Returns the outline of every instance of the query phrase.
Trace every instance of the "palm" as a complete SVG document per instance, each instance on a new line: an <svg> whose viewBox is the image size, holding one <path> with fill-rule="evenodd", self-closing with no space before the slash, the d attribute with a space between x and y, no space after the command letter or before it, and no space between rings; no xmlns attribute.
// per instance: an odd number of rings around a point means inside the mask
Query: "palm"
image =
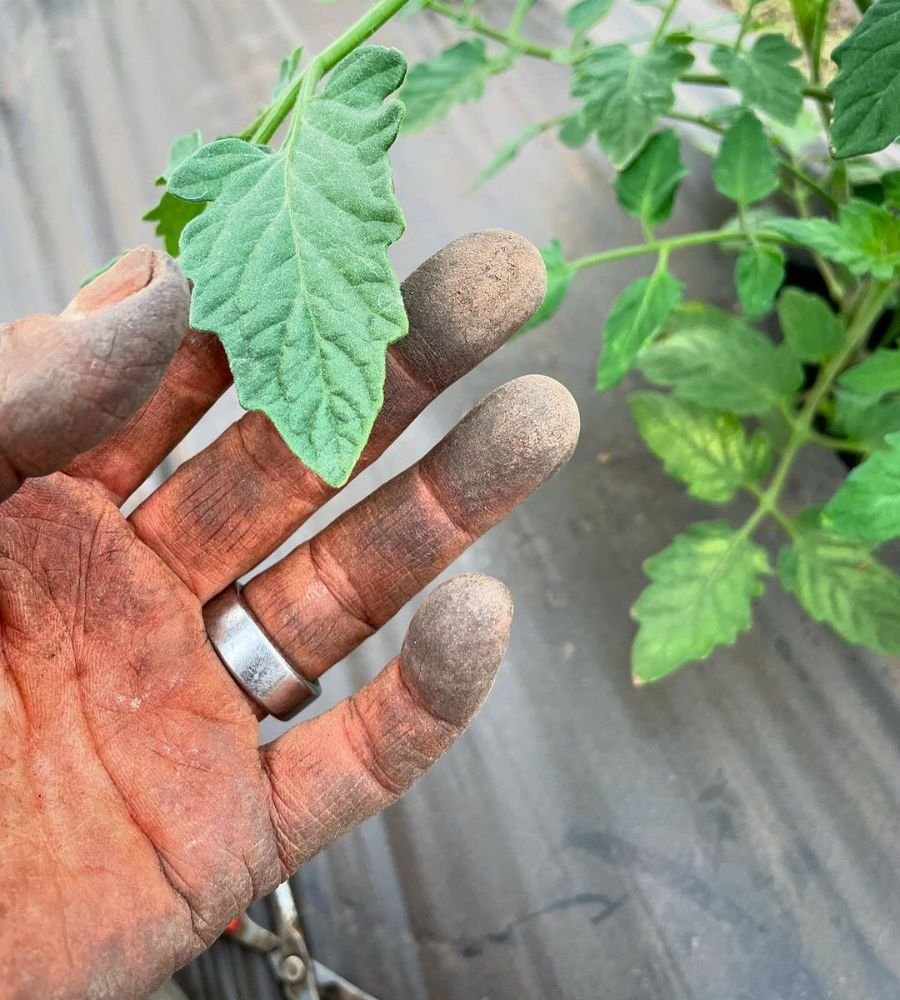
<svg viewBox="0 0 900 1000"><path fill-rule="evenodd" d="M95 997L141 995L216 937L230 919L341 833L393 801L452 743L486 695L506 640L511 609L503 588L483 577L465 577L436 591L415 618L402 654L353 698L260 748L257 708L236 686L208 641L202 615L203 603L260 562L332 494L287 451L264 416L251 413L187 463L126 520L118 506L227 385L227 365L211 337L190 334L179 349L154 397L122 429L59 472L30 480L0 505L0 740L4 757L0 863L0 909L17 915L0 933L0 970L16 995ZM574 447L578 415L564 389L547 379L531 377L509 384L480 404L435 450L247 585L245 598L266 631L309 678L318 677L382 624L461 551L557 468ZM471 367L521 324L540 299L539 259L524 241L499 232L460 240L426 264L404 286L413 330L391 353L382 414L362 461L373 460L437 392ZM125 259L75 311L82 326L123 310L112 284L131 280L129 335L134 336L134 301L153 292L159 264L139 284ZM0 337L0 375L6 346L36 339L26 320ZM16 469L0 430L0 467ZM98 392L117 383L105 370Z"/></svg>

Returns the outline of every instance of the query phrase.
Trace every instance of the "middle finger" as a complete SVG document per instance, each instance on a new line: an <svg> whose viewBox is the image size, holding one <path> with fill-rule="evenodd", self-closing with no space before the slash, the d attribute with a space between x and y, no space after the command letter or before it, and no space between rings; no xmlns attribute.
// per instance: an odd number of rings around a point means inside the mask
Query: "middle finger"
<svg viewBox="0 0 900 1000"><path fill-rule="evenodd" d="M130 520L138 536L166 561L203 603L268 556L335 492L292 454L263 413L253 412L244 415L211 445L185 464L133 513ZM384 405L355 472L372 462L433 398L500 346L530 317L542 299L545 282L544 264L531 243L507 231L490 231L459 238L427 261L403 283L411 333L389 350Z"/></svg>

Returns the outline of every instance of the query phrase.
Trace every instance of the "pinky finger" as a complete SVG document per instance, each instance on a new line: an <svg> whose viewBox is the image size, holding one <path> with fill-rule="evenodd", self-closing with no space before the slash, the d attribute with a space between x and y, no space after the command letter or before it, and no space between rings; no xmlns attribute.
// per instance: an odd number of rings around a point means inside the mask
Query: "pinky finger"
<svg viewBox="0 0 900 1000"><path fill-rule="evenodd" d="M460 576L434 590L414 616L399 656L356 694L319 717L298 726L260 750L271 785L272 820L285 873L292 872L328 844L396 800L453 744L475 715L489 693L507 645L512 616L512 602L508 589L496 580L476 574Z"/></svg>

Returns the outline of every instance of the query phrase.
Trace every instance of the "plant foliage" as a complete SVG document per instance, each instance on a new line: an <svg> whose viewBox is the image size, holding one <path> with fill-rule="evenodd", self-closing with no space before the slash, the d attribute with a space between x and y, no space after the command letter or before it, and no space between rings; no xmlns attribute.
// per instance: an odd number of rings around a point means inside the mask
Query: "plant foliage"
<svg viewBox="0 0 900 1000"><path fill-rule="evenodd" d="M532 326L553 318L579 272L643 252L657 259L649 275L633 280L607 308L597 375L597 390L607 392L635 370L661 391L631 393L627 401L639 433L668 471L698 500L723 505L746 491L754 503L743 522L705 521L692 525L646 564L649 585L633 607L638 626L631 665L637 682L653 681L733 640L751 626L753 601L761 594L771 559L753 537L764 522L773 521L789 536L778 560L778 579L809 613L849 641L900 655L900 576L872 554L874 547L900 536L900 352L900 319L890 320L900 282L900 174L885 160L858 158L882 150L900 136L900 0L876 0L833 51L836 74L830 88L824 82L828 59L823 47L830 0L791 0L799 49L784 35L756 21L752 1L734 22L715 33L690 24L674 25L679 0L660 0L657 27L643 40L619 41L589 30L609 13L608 2L581 0L568 9L560 32L572 31L568 48L544 47L522 33L522 3L509 27L486 21L477 3L424 0L422 10L453 19L468 38L485 41L485 59L505 69L526 58L546 59L570 74L573 106L556 119L528 123L500 152L480 179L487 180L521 157L530 141L552 129L572 148L594 140L616 170L615 193L622 210L639 221L645 243L571 259L557 239L543 250L548 273L548 295ZM721 230L658 238L654 230L669 219L686 172L681 146L687 137L710 155L712 184L733 207L733 220ZM789 511L783 496L799 450L810 443L835 450L859 463L821 510ZM728 309L686 301L672 266L680 248L715 243L734 256L734 291ZM807 253L822 278L817 292L785 284L789 260ZM698 116L683 99L686 85L717 86L723 95L720 111ZM452 48L426 65L442 66Z"/></svg>

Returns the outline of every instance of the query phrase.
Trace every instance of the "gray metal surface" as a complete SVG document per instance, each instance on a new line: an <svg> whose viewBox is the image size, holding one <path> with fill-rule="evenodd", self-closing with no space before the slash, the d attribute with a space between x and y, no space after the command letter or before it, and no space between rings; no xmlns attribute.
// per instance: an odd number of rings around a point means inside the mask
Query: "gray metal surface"
<svg viewBox="0 0 900 1000"><path fill-rule="evenodd" d="M623 405L624 390L597 397L593 369L605 307L643 264L632 262L581 275L555 323L514 343L449 392L350 493L350 499L414 459L480 395L518 373L541 370L562 380L580 399L585 433L569 469L462 558L453 571L482 569L511 583L518 610L512 645L494 695L470 733L402 802L311 861L297 878L315 956L383 1000L825 1000L892 1000L900 996L900 843L900 675L897 665L847 647L809 620L772 583L758 606L756 630L707 662L638 693L628 683L629 607L643 586L640 564L692 518L711 516L667 479L636 438ZM268 91L277 58L300 41L319 48L359 8L273 0L250 4L227 0L0 0L0 318L59 307L83 275L115 252L149 237L138 216L153 199L152 183L172 135L199 126L210 136L245 123ZM492 84L486 102L456 112L438 129L399 142L394 155L398 190L410 227L395 256L402 272L460 232L487 226L512 227L541 242L558 235L572 255L639 238L613 205L609 169L598 155L570 152L546 136L495 182L467 197L470 180L498 145L528 122L566 107L566 74L558 67L531 62ZM264 963L247 959L225 941L184 971L178 979L193 998L273 997ZM396 652L409 614L405 612L326 679L326 705L359 684ZM730 263L699 249L674 262L692 294L730 305ZM380 36L417 58L456 36L446 23L418 18L392 26ZM728 208L695 178L681 194L672 231L716 224ZM795 506L826 495L839 470L827 455L811 455L787 502ZM228 400L192 436L182 456L210 439L236 411ZM651 13L635 5L616 14L615 25L632 34ZM549 23L547 2L535 12L535 24ZM686 10L706 12L700 0L685 1Z"/></svg>

